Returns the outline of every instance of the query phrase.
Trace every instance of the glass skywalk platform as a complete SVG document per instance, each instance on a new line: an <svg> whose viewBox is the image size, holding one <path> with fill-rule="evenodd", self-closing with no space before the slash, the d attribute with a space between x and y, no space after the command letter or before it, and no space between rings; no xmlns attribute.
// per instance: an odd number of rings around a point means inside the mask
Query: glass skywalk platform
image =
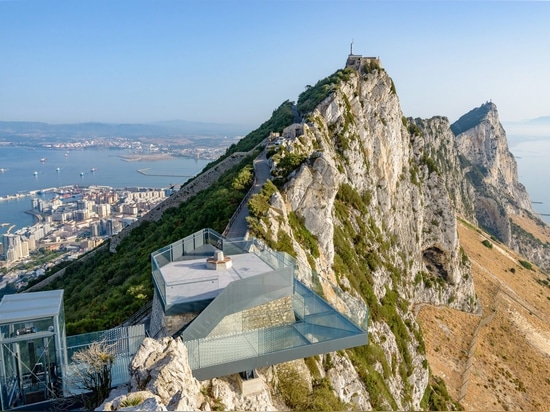
<svg viewBox="0 0 550 412"><path fill-rule="evenodd" d="M292 324L263 328L231 334L205 337L200 339L185 340L185 330L181 336L188 350L190 366L195 377L200 380L204 380L293 360L367 344L368 340L367 330L356 325L345 316L340 313L300 282L295 279L293 301L295 320ZM202 321L199 316L193 323Z"/></svg>
<svg viewBox="0 0 550 412"><path fill-rule="evenodd" d="M365 305L333 285L321 285L314 272L308 282L319 290L329 287L339 309L346 308L346 317L295 277L297 261L287 254L272 251L256 240L228 240L210 229L205 229L152 254L153 278L165 315L172 316L187 311L201 312L180 335L188 350L190 366L196 378L203 380L315 355L368 344L367 324L368 310ZM219 249L233 260L233 267L221 270L206 270L204 261ZM348 316L352 313L357 316L352 320Z"/></svg>

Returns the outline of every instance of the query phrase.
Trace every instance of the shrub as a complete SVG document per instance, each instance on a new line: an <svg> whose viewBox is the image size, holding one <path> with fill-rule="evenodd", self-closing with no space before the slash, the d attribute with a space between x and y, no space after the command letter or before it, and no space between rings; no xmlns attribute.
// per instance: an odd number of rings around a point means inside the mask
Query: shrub
<svg viewBox="0 0 550 412"><path fill-rule="evenodd" d="M123 408L140 405L144 400L145 399L141 396L132 396L130 395L129 397L120 402L119 408Z"/></svg>
<svg viewBox="0 0 550 412"><path fill-rule="evenodd" d="M436 411L443 410L450 411L463 410L462 406L457 402L452 399L447 390L444 380L436 376L431 375L429 381L429 382L421 402L421 407L426 410Z"/></svg>
<svg viewBox="0 0 550 412"><path fill-rule="evenodd" d="M519 263L525 268L529 270L533 270L532 264L530 262L523 260L519 260Z"/></svg>
<svg viewBox="0 0 550 412"><path fill-rule="evenodd" d="M488 240L486 239L481 242L485 247L486 247L490 249L494 248L493 247L493 244Z"/></svg>
<svg viewBox="0 0 550 412"><path fill-rule="evenodd" d="M284 157L281 159L277 165L277 176L281 178L286 178L290 173L296 169L307 159L307 155L303 154L290 153L286 153Z"/></svg>
<svg viewBox="0 0 550 412"><path fill-rule="evenodd" d="M287 406L292 410L313 411L336 411L345 410L347 405L339 400L335 394L327 378L317 378L313 380L312 387L312 391L310 391L308 383L303 375L302 375L290 365L281 365L277 370L278 385L277 389L283 398Z"/></svg>
<svg viewBox="0 0 550 412"><path fill-rule="evenodd" d="M77 352L72 356L73 363L71 367L73 383L79 388L91 393L90 396L83 395L84 404L87 409L93 410L99 406L108 396L111 388L112 376L111 372L115 357L112 345L108 345L105 341L95 341L87 348Z"/></svg>
<svg viewBox="0 0 550 412"><path fill-rule="evenodd" d="M348 68L345 69L340 69L330 76L317 82L314 86L307 86L305 91L300 94L298 99L297 106L298 112L303 116L311 112L327 97L331 94L336 86L343 81L348 81L353 70Z"/></svg>

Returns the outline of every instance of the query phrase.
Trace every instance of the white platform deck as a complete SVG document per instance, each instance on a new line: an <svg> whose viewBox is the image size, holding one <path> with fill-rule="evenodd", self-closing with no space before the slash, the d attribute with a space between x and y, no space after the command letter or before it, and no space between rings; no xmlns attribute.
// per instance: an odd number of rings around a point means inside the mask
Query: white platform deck
<svg viewBox="0 0 550 412"><path fill-rule="evenodd" d="M274 270L257 256L251 253L235 255L230 256L232 261L232 267L228 269L215 270L207 268L205 258L192 260L171 262L161 268L161 273L166 285L166 300L168 304L187 302L198 300L211 299L215 297L230 283L236 280L255 276L272 271Z"/></svg>

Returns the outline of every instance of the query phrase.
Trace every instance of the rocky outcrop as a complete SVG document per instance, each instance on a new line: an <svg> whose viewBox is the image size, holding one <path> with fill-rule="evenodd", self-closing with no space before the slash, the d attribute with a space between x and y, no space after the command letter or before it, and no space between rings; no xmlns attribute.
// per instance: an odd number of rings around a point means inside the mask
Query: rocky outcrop
<svg viewBox="0 0 550 412"><path fill-rule="evenodd" d="M122 387L112 391L110 397L95 410L102 411L130 410L143 411L246 410L270 411L276 409L273 405L268 385L263 384L264 390L248 396L242 396L233 378L216 379L200 382L193 377L188 361L187 350L181 339L175 339L168 337L158 341L150 338L145 339L129 366L131 378L130 387Z"/></svg>
<svg viewBox="0 0 550 412"><path fill-rule="evenodd" d="M469 112L456 121L452 126L453 131L456 135L456 141L459 152L465 158L464 165L468 175L476 190L476 214L479 224L510 246L511 237L510 214L534 213L529 196L525 188L518 180L517 164L513 156L509 151L505 132L499 120L498 112L495 104L490 101Z"/></svg>
<svg viewBox="0 0 550 412"><path fill-rule="evenodd" d="M403 116L392 80L379 63L345 69L332 84L319 85L330 92L302 122L287 129L282 143L271 155L272 175L277 177L278 190L271 184L268 209L263 216L251 216L250 224L267 243L292 249L298 263L297 277L310 286L316 277L323 280L315 285L335 307L358 310L354 302L363 301L370 307L369 346L313 358L293 363L302 376L309 376L308 387L312 391L320 381L328 381L333 395L353 409L420 410L429 382L429 372L420 330L412 308L421 304L447 305L460 310L477 312L478 307L468 258L461 249L457 231L457 214L474 223L480 222L509 241L513 238L509 218L510 213L531 213L529 198L517 178L517 167L507 147L494 105L488 104L451 126L447 118L414 119ZM198 383L193 377L186 360L187 352L181 341L166 338L160 341L146 340L131 365L132 380L130 389L158 410L209 410L213 409L276 410L278 403L272 399L278 380L278 365L268 368L260 374L266 386L264 391L251 397L241 396L231 377ZM120 394L102 405L107 411L137 401ZM251 319L266 321L257 313L251 313Z"/></svg>
<svg viewBox="0 0 550 412"><path fill-rule="evenodd" d="M542 225L545 224L536 215L529 196L525 188L519 181L516 161L509 150L505 132L500 122L496 105L489 101L464 115L451 126L456 136L457 147L462 157L466 173L475 188L475 214L480 226L528 259L546 270L550 270L550 257L548 253L549 245L512 223L511 215L527 216L532 218Z"/></svg>

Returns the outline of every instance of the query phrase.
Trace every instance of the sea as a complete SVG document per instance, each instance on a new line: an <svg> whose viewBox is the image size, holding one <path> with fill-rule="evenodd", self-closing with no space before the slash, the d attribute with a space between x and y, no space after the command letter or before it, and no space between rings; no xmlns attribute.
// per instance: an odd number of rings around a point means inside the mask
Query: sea
<svg viewBox="0 0 550 412"><path fill-rule="evenodd" d="M520 140L511 145L510 149L516 160L518 167L518 174L519 182L525 186L530 198L533 203L533 207L543 221L550 225L550 190L549 186L550 182L546 180L550 177L550 136L547 138L533 138Z"/></svg>
<svg viewBox="0 0 550 412"><path fill-rule="evenodd" d="M136 154L124 149L115 149L95 150L90 149L65 151L23 147L0 147L0 198L53 188L68 186L109 186L114 188L135 187L160 188L178 187L203 170L211 160L180 157L165 157L158 160L143 160L127 161L128 156ZM0 235L4 233L12 226L11 233L20 228L33 225L36 218L24 212L31 209L31 196L24 196L16 199L0 200ZM34 194L34 197L51 197L52 193ZM145 155L142 159L151 159Z"/></svg>

